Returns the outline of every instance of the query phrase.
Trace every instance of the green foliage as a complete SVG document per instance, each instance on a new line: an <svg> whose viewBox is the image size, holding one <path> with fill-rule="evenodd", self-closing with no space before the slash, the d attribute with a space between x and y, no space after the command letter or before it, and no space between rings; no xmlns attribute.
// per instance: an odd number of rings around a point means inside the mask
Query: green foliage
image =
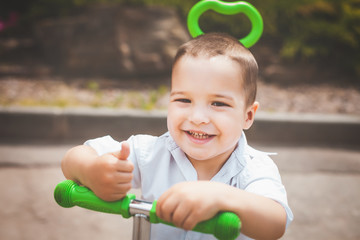
<svg viewBox="0 0 360 240"><path fill-rule="evenodd" d="M360 59L359 55L360 45L360 0L300 0L296 1L278 0L269 0L265 1L254 1L254 5L258 7L263 16L265 25L265 30L263 38L279 42L281 56L287 59L291 59L314 60L335 66L360 76Z"/></svg>
<svg viewBox="0 0 360 240"><path fill-rule="evenodd" d="M274 47L279 49L279 52L283 58L291 60L312 60L331 64L360 76L360 40L360 0L298 0L294 1L288 0L247 0L257 8L264 18L264 34L258 44L268 42L275 43ZM82 7L92 4L104 3L113 4L170 6L177 8L185 24L187 14L192 6L199 1L195 0L28 0L24 2L20 0L13 0L1 7L0 16L4 18L11 11L19 11L28 22L48 17L57 17L72 14ZM239 38L247 34L251 29L251 25L248 19L240 14L232 16L223 16L208 10L200 19L200 26L205 32L214 31L225 31Z"/></svg>

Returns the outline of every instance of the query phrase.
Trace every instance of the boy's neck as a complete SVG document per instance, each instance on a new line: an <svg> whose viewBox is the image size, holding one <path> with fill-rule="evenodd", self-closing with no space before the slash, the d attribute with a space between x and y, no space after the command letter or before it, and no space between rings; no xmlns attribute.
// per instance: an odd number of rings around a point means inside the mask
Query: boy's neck
<svg viewBox="0 0 360 240"><path fill-rule="evenodd" d="M210 171L200 171L196 169L197 173L197 180L200 181L209 181L216 175L218 171L208 172Z"/></svg>
<svg viewBox="0 0 360 240"><path fill-rule="evenodd" d="M219 158L212 159L206 160L195 160L188 157L189 161L191 162L197 173L197 180L203 180L208 181L212 179L220 170L230 156L226 156L221 159Z"/></svg>

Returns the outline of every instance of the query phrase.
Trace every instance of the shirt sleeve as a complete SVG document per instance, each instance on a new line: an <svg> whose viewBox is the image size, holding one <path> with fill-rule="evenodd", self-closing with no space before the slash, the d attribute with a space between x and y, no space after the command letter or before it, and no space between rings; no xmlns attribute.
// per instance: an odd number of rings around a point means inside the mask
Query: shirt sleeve
<svg viewBox="0 0 360 240"><path fill-rule="evenodd" d="M97 153L100 156L105 154L108 153L119 151L121 150L121 143L117 141L114 140L111 136L107 135L107 136L97 138L89 140L88 140L83 144L92 147Z"/></svg>
<svg viewBox="0 0 360 240"><path fill-rule="evenodd" d="M281 204L284 208L286 212L287 216L286 229L293 220L293 214L288 204L287 198L287 194L284 186L282 183L280 174L277 167L271 158L266 156L264 157L257 157L250 159L247 168L247 183L245 189L245 191L251 192L274 200Z"/></svg>

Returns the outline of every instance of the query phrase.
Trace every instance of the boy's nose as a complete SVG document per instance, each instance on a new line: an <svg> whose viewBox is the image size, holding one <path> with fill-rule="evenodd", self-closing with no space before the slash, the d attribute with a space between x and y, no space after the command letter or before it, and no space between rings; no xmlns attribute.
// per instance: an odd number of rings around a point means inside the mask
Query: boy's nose
<svg viewBox="0 0 360 240"><path fill-rule="evenodd" d="M189 121L197 125L204 124L210 123L209 122L209 115L208 110L200 107L195 107L193 108L192 109L189 117Z"/></svg>

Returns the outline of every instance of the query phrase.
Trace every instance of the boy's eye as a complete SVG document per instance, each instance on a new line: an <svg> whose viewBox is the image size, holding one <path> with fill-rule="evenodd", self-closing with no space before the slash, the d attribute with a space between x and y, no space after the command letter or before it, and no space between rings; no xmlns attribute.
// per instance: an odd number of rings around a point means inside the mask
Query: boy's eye
<svg viewBox="0 0 360 240"><path fill-rule="evenodd" d="M212 105L216 107L229 107L230 105L223 102L213 102Z"/></svg>
<svg viewBox="0 0 360 240"><path fill-rule="evenodd" d="M190 99L182 98L178 99L175 99L176 102L187 103L191 103Z"/></svg>

